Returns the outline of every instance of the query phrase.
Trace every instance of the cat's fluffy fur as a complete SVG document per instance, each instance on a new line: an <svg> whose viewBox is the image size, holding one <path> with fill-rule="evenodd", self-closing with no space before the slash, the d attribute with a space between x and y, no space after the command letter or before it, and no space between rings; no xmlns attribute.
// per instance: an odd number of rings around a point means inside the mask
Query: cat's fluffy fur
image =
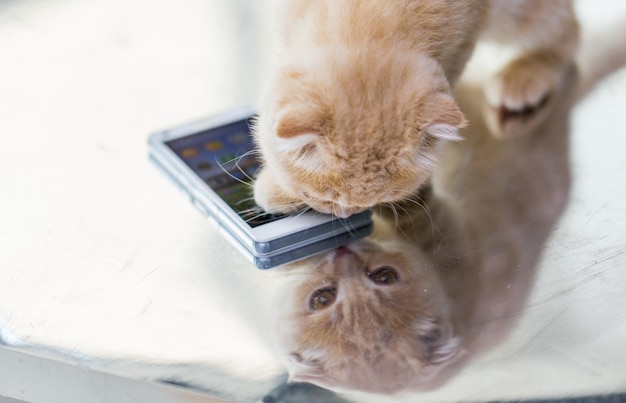
<svg viewBox="0 0 626 403"><path fill-rule="evenodd" d="M430 259L418 249L398 239L373 236L367 240L290 268L295 271L310 271L303 283L295 287L295 293L288 299L287 310L278 321L277 342L292 380L308 382L335 390L353 389L383 393L391 393L428 384L437 376L442 366L462 355L461 339L455 335L450 318L450 303ZM391 285L377 285L370 280L369 273L383 267L395 268L399 277L398 283ZM310 302L321 290L331 290L335 299L327 308L315 310Z"/></svg>
<svg viewBox="0 0 626 403"><path fill-rule="evenodd" d="M495 134L517 130L515 114L528 112L541 105L558 85L565 67L571 62L576 47L578 26L569 1L505 0L480 1L436 0L421 1L409 0L291 0L284 3L284 47L279 68L275 71L260 105L260 113L255 132L264 163L255 185L255 199L260 206L270 212L290 212L307 205L319 211L345 216L381 203L398 201L407 197L427 179L437 159L439 143L459 139L457 130L467 122L451 96L451 89L471 54L479 35L489 39L520 45L520 56L505 67L486 87Z"/></svg>
<svg viewBox="0 0 626 403"><path fill-rule="evenodd" d="M333 252L291 265L285 269L297 282L276 322L277 345L293 380L310 382L336 390L354 389L379 393L432 389L447 380L471 357L502 339L521 312L532 282L543 244L566 205L569 186L568 151L568 118L575 91L577 74L572 66L547 119L525 135L501 140L492 137L480 118L479 92L460 89L463 110L475 120L471 130L465 132L466 141L446 145L442 152L442 163L434 172L431 188L422 189L420 200L402 203L399 216L389 209L380 208L375 217L375 231L371 237Z"/></svg>
<svg viewBox="0 0 626 403"><path fill-rule="evenodd" d="M550 121L527 136L498 143L485 134L486 129L480 120L481 107L474 97L478 89L468 92L462 87L463 110L473 122L465 142L456 146L449 145L443 149L445 165L440 166L433 183L438 196L424 199L436 225L432 227L427 213L420 207L406 203L396 230L392 211L378 211L375 234L360 247L371 249L367 261L382 263L370 257L376 249L391 254L407 250L406 258L415 259L407 264L411 278L400 279L399 288L417 290L418 296L402 296L402 303L417 301L418 307L407 310L413 315L424 315L415 319L415 328L425 344L415 347L417 370L413 375L426 377L421 379L403 378L411 383L405 387L433 387L447 379L466 359L482 349L491 348L516 318L505 319L506 311L518 312L532 279L532 264L528 270L516 270L515 265L505 263L533 256L541 239L533 239L535 234L541 235L559 213L567 184L563 163L567 157L564 131L567 118L567 104L555 112ZM350 360L359 371L366 371L364 357L333 355L335 362L325 368L326 337L311 346L304 344L307 338L299 338L299 326L308 320L307 293L334 282L341 285L343 275L327 265L318 273L319 265L332 261L332 256L322 256L274 271L278 277L287 277L299 284L295 288L290 280L282 287L271 286L274 293L286 291L288 299L280 298L276 343L294 380L308 378L321 385L334 385L334 389L355 387L348 378L324 372L327 367L341 368L340 360ZM222 373L204 363L165 364L89 357L79 350L65 351L31 343L10 331L10 321L0 318L0 345L61 361L71 360L76 365L97 369L151 382L167 382L223 394L226 399L256 400L281 379L263 382L256 379L236 379L231 372ZM626 64L626 20L618 22L585 39L581 60L583 93L591 90L597 81ZM488 268L500 266L504 270L492 270L488 277L475 276L482 266L454 266L454 258L464 250L471 251L471 263L489 257ZM451 230L453 221L468 229L462 235L469 243L451 256L451 262L443 267L432 256L442 256L456 247L455 235L460 229ZM535 232L529 223L519 227L510 225L534 212L539 212L538 220L549 217ZM365 302L379 297L367 295L374 287L361 285L351 292L352 296L363 296L362 312L369 309ZM383 378L371 371L376 380L370 389L388 390L397 385L394 380L385 387ZM432 366L418 357L435 357L428 349L440 350L436 357L448 359ZM503 183L513 183L517 188L504 194L494 191L506 188ZM349 256L342 252L346 274L364 272L345 267ZM419 297L423 289L440 292L437 296ZM568 101L568 95L555 96L556 104ZM304 394L296 398L314 400L306 387ZM377 351L377 347L371 345L352 350ZM369 332L369 327L365 333L371 343L377 332ZM405 308L394 303L388 308L393 311ZM464 173L463 157L472 171ZM255 281L236 274L237 281ZM359 341L356 335L346 335L345 339ZM526 191L530 192L519 200L515 196ZM420 304L427 300L442 306ZM488 321L490 315L504 320ZM528 159L520 152L531 150ZM433 230L437 231L437 240L433 243ZM409 281L410 287L403 286L402 281ZM438 270L427 266L436 263ZM327 329L316 334L332 333ZM223 281L233 282L230 276ZM544 179L544 172L552 179ZM516 181L508 181L515 174Z"/></svg>

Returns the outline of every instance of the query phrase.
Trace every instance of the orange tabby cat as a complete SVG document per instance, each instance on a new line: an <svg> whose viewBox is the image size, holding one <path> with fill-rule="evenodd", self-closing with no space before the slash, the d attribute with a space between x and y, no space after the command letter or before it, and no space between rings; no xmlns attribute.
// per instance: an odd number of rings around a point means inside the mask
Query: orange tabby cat
<svg viewBox="0 0 626 403"><path fill-rule="evenodd" d="M418 201L405 201L397 211L380 207L375 216L375 232L365 240L287 267L285 272L297 283L285 297L283 311L278 315L277 345L293 380L309 382L332 389L354 389L379 393L432 389L444 382L472 356L492 346L506 334L521 311L533 281L536 266L544 243L566 204L569 186L568 147L568 118L577 79L574 67L565 76L565 85L556 94L549 118L524 135L498 140L487 134L488 130L481 119L480 92L475 88L459 88L461 106L475 122L462 143L448 143L442 151L442 163L434 172L431 187L422 188Z"/></svg>
<svg viewBox="0 0 626 403"><path fill-rule="evenodd" d="M428 177L438 158L438 147L441 142L460 139L456 130L467 123L451 95L451 88L461 73L479 37L519 45L520 56L507 65L486 88L497 133L517 130L515 117L538 109L558 86L565 68L570 64L578 41L578 26L569 0L421 0L289 0L284 5L284 52L263 99L256 128L256 139L265 162L255 184L255 200L262 208L271 212L292 212L307 205L318 211L346 216L381 203L402 200L416 190Z"/></svg>

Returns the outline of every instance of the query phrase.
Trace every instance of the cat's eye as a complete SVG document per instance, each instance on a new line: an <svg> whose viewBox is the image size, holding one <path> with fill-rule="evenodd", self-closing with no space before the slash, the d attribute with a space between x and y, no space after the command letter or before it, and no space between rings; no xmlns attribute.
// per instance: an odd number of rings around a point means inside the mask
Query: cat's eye
<svg viewBox="0 0 626 403"><path fill-rule="evenodd" d="M374 283L378 285L390 285L395 283L400 279L395 269L386 266L378 269L372 272L367 273L368 278Z"/></svg>
<svg viewBox="0 0 626 403"><path fill-rule="evenodd" d="M319 310L327 307L331 305L335 301L337 292L337 288L323 288L315 291L312 295L309 301L309 308L312 310Z"/></svg>

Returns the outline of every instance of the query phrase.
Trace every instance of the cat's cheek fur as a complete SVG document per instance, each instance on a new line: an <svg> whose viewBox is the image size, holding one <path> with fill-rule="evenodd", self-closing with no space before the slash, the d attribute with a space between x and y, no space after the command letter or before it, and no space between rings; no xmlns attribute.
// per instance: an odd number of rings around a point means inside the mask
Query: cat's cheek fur
<svg viewBox="0 0 626 403"><path fill-rule="evenodd" d="M266 166L260 170L255 180L254 189L254 197L256 204L269 213L288 213L295 212L303 208L303 204L301 200L288 194L283 189L283 185L276 182L276 178L281 177L273 174Z"/></svg>

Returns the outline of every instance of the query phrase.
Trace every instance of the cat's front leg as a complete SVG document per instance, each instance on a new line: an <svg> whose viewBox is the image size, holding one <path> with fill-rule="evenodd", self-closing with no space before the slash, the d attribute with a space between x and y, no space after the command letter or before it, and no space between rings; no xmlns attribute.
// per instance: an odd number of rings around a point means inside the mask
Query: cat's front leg
<svg viewBox="0 0 626 403"><path fill-rule="evenodd" d="M530 130L548 114L551 108L552 95L557 92L562 83L565 73L573 61L566 60L550 51L546 50L524 54L510 63L491 80L487 84L485 91L487 101L485 119L491 131L496 137L510 136Z"/></svg>
<svg viewBox="0 0 626 403"><path fill-rule="evenodd" d="M530 131L550 113L552 97L558 90L566 73L573 64L579 41L579 27L571 0L492 0L491 5L490 18L484 35L485 39L507 46L519 49L521 53L500 71L486 86L485 93L487 100L486 121L494 135L500 137Z"/></svg>

